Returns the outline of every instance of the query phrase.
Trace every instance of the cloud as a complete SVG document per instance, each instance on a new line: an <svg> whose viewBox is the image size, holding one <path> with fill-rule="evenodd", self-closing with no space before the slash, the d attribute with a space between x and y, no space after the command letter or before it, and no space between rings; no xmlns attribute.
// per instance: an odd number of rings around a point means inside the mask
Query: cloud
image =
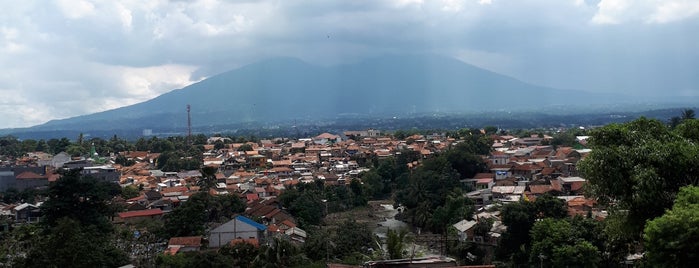
<svg viewBox="0 0 699 268"><path fill-rule="evenodd" d="M352 62L386 53L435 53L453 57L530 82L555 87L601 90L621 90L647 94L660 84L670 92L674 87L686 91L695 89L697 63L699 54L696 50L699 6L695 0L579 0L557 1L538 0L504 1L475 0L297 1L234 1L212 0L175 1L161 0L148 1L118 0L113 1L57 0L49 3L34 0L0 4L0 91L5 97L0 103L0 128L34 125L45 121L101 111L139 102L219 73L267 58L279 56L297 57L321 65Z"/></svg>
<svg viewBox="0 0 699 268"><path fill-rule="evenodd" d="M94 14L95 8L94 4L88 1L82 0L57 0L55 2L61 12L65 16L70 19L77 19L85 17Z"/></svg>
<svg viewBox="0 0 699 268"><path fill-rule="evenodd" d="M598 5L598 11L591 20L592 23L597 24L637 23L639 22L655 24L662 24L691 18L699 15L699 1L689 0L601 0Z"/></svg>

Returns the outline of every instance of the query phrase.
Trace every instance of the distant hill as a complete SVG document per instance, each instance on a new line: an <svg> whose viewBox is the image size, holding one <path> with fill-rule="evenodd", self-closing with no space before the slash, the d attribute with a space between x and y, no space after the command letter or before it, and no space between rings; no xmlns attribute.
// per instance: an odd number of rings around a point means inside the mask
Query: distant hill
<svg viewBox="0 0 699 268"><path fill-rule="evenodd" d="M356 63L329 67L316 66L294 58L276 58L252 64L214 76L181 89L177 89L147 101L129 106L93 114L51 121L23 131L45 131L78 130L88 132L92 130L157 129L182 129L186 127L186 104L191 105L193 127L204 127L224 124L278 122L298 120L317 120L330 119L345 115L389 116L406 116L436 112L469 112L513 110L539 110L545 107L563 107L567 105L580 105L614 103L619 101L620 96L587 93L582 91L562 90L533 85L453 59L434 55L394 55L375 58Z"/></svg>

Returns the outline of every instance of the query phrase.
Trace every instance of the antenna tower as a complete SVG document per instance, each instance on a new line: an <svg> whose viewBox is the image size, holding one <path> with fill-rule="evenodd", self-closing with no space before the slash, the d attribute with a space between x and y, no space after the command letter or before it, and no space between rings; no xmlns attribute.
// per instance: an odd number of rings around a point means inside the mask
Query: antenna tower
<svg viewBox="0 0 699 268"><path fill-rule="evenodd" d="M191 127L191 107L188 103L186 107L187 109L187 138L190 143L191 143L192 130Z"/></svg>

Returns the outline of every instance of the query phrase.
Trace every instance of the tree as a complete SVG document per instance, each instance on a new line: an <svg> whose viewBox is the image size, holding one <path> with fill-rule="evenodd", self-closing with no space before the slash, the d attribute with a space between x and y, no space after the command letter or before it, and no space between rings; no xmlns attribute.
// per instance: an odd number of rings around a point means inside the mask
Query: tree
<svg viewBox="0 0 699 268"><path fill-rule="evenodd" d="M72 144L65 148L66 153L74 157L85 155L87 152L87 151L83 146L75 144Z"/></svg>
<svg viewBox="0 0 699 268"><path fill-rule="evenodd" d="M670 118L669 121L670 128L674 129L674 128L680 124L681 124L682 120L679 116L674 116Z"/></svg>
<svg viewBox="0 0 699 268"><path fill-rule="evenodd" d="M139 190L136 186L132 185L128 185L130 186L123 187L121 192L121 196L125 199L130 199L136 197L140 195L140 191Z"/></svg>
<svg viewBox="0 0 699 268"><path fill-rule="evenodd" d="M387 232L386 242L386 246L388 254L389 259L400 259L405 257L403 253L406 243L409 243L408 230L403 228L396 231L389 228Z"/></svg>
<svg viewBox="0 0 699 268"><path fill-rule="evenodd" d="M588 193L596 197L603 204L614 201L613 209L627 210L628 224L632 227L629 231L636 234L640 234L646 221L662 215L666 209L671 207L679 187L699 184L699 173L696 169L699 164L699 143L692 142L691 138L683 137L680 130L672 131L661 121L641 118L625 124L613 124L591 131L589 143L593 151L578 164L584 176L589 182Z"/></svg>
<svg viewBox="0 0 699 268"><path fill-rule="evenodd" d="M560 219L546 218L535 223L531 231L531 235L532 245L529 259L529 263L544 262L549 262L554 267L596 267L600 262L601 258L599 249L591 243L578 235L576 228L566 219Z"/></svg>
<svg viewBox="0 0 699 268"><path fill-rule="evenodd" d="M496 134L498 130L498 127L494 126L486 126L483 128L486 134L489 135Z"/></svg>
<svg viewBox="0 0 699 268"><path fill-rule="evenodd" d="M233 267L250 267L256 256L259 255L259 250L253 245L249 243L244 242L242 243L237 243L233 245L226 245L219 249L219 253L226 256L229 256L233 259L232 264Z"/></svg>
<svg viewBox="0 0 699 268"><path fill-rule="evenodd" d="M129 259L123 251L117 248L110 242L111 237L93 226L87 226L76 220L66 217L56 220L55 226L45 231L45 235L30 251L23 266L28 267L118 267L129 263Z"/></svg>
<svg viewBox="0 0 699 268"><path fill-rule="evenodd" d="M333 251L334 255L339 258L343 258L354 252L367 253L369 248L372 248L374 239L372 230L365 224L357 222L353 219L347 219L342 222L332 240L336 245Z"/></svg>
<svg viewBox="0 0 699 268"><path fill-rule="evenodd" d="M252 151L253 149L252 145L248 143L244 143L246 144L243 144L239 147L238 147L237 151Z"/></svg>
<svg viewBox="0 0 699 268"><path fill-rule="evenodd" d="M198 181L198 183L202 190L207 191L211 188L215 186L217 181L216 178L216 174L218 170L216 167L209 166L205 166L200 169L200 170L202 174L202 178Z"/></svg>
<svg viewBox="0 0 699 268"><path fill-rule="evenodd" d="M60 139L51 139L47 141L47 144L49 148L50 153L57 154L61 152L64 152L69 145L71 145L71 142L65 137Z"/></svg>
<svg viewBox="0 0 699 268"><path fill-rule="evenodd" d="M123 251L114 246L111 242L113 238L113 230L109 218L115 211L111 201L113 197L119 194L121 189L117 184L99 181L89 177L81 177L77 171L69 171L49 186L48 199L41 207L43 214L41 221L40 239L28 250L24 264L17 266L34 267L113 267L128 263L128 259Z"/></svg>
<svg viewBox="0 0 699 268"><path fill-rule="evenodd" d="M207 207L209 196L208 192L199 192L194 194L183 204L176 208L170 213L165 216L165 229L166 237L190 236L203 235L205 230L205 225L208 219Z"/></svg>
<svg viewBox="0 0 699 268"><path fill-rule="evenodd" d="M260 248L260 253L255 258L252 263L252 267L290 267L295 264L298 264L300 251L299 248L286 239L274 238L270 245L265 245Z"/></svg>
<svg viewBox="0 0 699 268"><path fill-rule="evenodd" d="M649 221L645 227L644 232L644 236L647 260L652 266L681 267L690 267L699 263L699 225L699 187L695 186L682 187L675 202L673 208L660 217Z"/></svg>
<svg viewBox="0 0 699 268"><path fill-rule="evenodd" d="M215 150L219 150L225 148L225 145L223 141L221 140L216 140L214 143L214 148Z"/></svg>
<svg viewBox="0 0 699 268"><path fill-rule="evenodd" d="M49 227L55 227L60 219L65 218L69 218L76 221L81 225L87 227L93 226L101 231L107 232L111 230L111 225L108 218L115 212L111 202L112 198L121 193L121 189L118 184L108 182L100 181L90 177L81 177L77 171L69 171L50 186L48 192L48 200L42 204L41 209L43 214L42 223Z"/></svg>
<svg viewBox="0 0 699 268"><path fill-rule="evenodd" d="M694 119L692 120L686 120L684 121L675 128L673 129L676 134L689 140L695 143L699 143L699 120Z"/></svg>
<svg viewBox="0 0 699 268"><path fill-rule="evenodd" d="M507 226L507 231L503 236L496 250L497 257L501 260L511 261L515 263L526 263L530 258L531 245L535 240L529 235L536 221L549 218L554 219L561 219L567 217L567 214L564 201L553 196L546 194L539 197L533 202L522 201L504 206L502 210L502 218L503 224Z"/></svg>
<svg viewBox="0 0 699 268"><path fill-rule="evenodd" d="M321 228L317 226L312 226L306 229L308 236L303 244L302 249L305 255L312 260L325 260L333 252L331 251L329 241L333 240L332 234L327 227L325 228Z"/></svg>
<svg viewBox="0 0 699 268"><path fill-rule="evenodd" d="M504 233L497 247L496 252L498 259L506 261L511 261L515 263L527 263L529 257L528 253L530 240L529 231L534 223L535 219L531 210L531 204L527 202L519 202L509 204L503 207L502 212L502 223L507 226L507 232Z"/></svg>
<svg viewBox="0 0 699 268"><path fill-rule="evenodd" d="M695 111L691 109L684 109L681 115L682 120L687 120L696 118L695 117Z"/></svg>

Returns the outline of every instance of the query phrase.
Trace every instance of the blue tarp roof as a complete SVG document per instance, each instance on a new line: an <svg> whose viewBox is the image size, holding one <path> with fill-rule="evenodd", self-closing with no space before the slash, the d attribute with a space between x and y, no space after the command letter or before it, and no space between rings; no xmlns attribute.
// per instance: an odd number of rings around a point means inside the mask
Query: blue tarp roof
<svg viewBox="0 0 699 268"><path fill-rule="evenodd" d="M248 218L241 215L240 215L235 218L235 219L248 224L258 229L258 230L263 231L267 229L267 228L265 225L258 223L253 220Z"/></svg>

